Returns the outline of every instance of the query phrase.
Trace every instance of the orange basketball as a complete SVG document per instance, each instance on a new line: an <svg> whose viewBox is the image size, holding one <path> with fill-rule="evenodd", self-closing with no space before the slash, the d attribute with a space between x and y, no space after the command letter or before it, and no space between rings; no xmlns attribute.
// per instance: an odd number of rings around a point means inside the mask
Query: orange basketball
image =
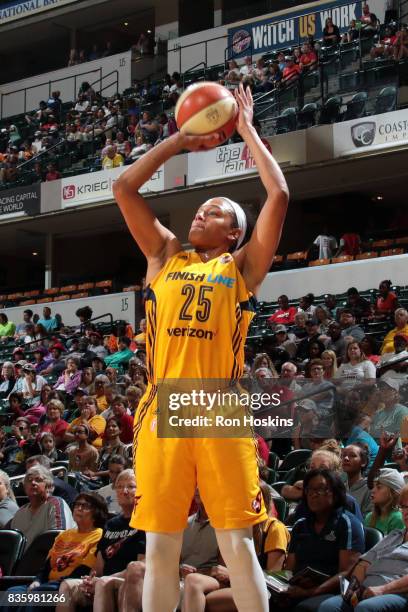
<svg viewBox="0 0 408 612"><path fill-rule="evenodd" d="M195 135L207 135L218 133L222 143L234 134L238 111L238 105L232 93L222 85L214 82L200 82L189 87L183 92L177 102L175 110L175 119L180 132Z"/></svg>

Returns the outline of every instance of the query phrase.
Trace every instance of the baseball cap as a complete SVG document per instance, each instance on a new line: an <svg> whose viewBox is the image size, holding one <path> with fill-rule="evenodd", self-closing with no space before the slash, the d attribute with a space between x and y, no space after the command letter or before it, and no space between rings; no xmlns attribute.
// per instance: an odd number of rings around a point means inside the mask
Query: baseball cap
<svg viewBox="0 0 408 612"><path fill-rule="evenodd" d="M18 354L16 353L20 353L24 354L24 348L21 346L16 347L13 351L13 355Z"/></svg>
<svg viewBox="0 0 408 612"><path fill-rule="evenodd" d="M296 402L297 407L306 410L313 410L317 411L317 407L315 402L313 400L309 399L304 399Z"/></svg>
<svg viewBox="0 0 408 612"><path fill-rule="evenodd" d="M26 371L35 372L35 366L33 364L29 363L26 362L23 366L23 370Z"/></svg>
<svg viewBox="0 0 408 612"><path fill-rule="evenodd" d="M400 386L398 380L391 377L384 377L377 383L380 388L384 388L384 385L396 391L398 391Z"/></svg>
<svg viewBox="0 0 408 612"><path fill-rule="evenodd" d="M286 326L282 324L278 324L275 328L275 333L280 333L285 332L285 333L287 332L287 328Z"/></svg>
<svg viewBox="0 0 408 612"><path fill-rule="evenodd" d="M43 355L47 354L47 352L48 352L46 348L42 346L37 346L33 351L34 355L35 353L39 353Z"/></svg>
<svg viewBox="0 0 408 612"><path fill-rule="evenodd" d="M396 469L390 468L384 468L379 470L379 474L374 480L388 487L399 494L405 485L404 479L401 473L399 473Z"/></svg>
<svg viewBox="0 0 408 612"><path fill-rule="evenodd" d="M50 348L52 349L50 350L54 349L58 349L62 351L64 351L65 350L63 345L62 344L57 342L58 343L54 343Z"/></svg>
<svg viewBox="0 0 408 612"><path fill-rule="evenodd" d="M26 365L27 364L27 360L20 360L16 362L15 367L22 367Z"/></svg>

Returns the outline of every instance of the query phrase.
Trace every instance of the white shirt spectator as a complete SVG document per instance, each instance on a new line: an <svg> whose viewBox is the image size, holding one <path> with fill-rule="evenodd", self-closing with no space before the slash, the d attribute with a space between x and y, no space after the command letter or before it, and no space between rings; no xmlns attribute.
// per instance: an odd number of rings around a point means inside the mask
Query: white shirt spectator
<svg viewBox="0 0 408 612"><path fill-rule="evenodd" d="M328 258L328 259L332 258L334 253L337 248L337 242L336 237L322 234L315 239L313 244L319 247L319 259L324 259Z"/></svg>
<svg viewBox="0 0 408 612"><path fill-rule="evenodd" d="M357 364L353 365L350 363L344 363L340 365L335 375L335 378L340 378L344 379L344 386L353 386L357 382L366 379L376 379L376 369L373 363L369 360L365 360Z"/></svg>
<svg viewBox="0 0 408 612"><path fill-rule="evenodd" d="M89 101L87 100L81 100L83 101L78 101L73 109L77 112L84 112L88 109L89 105Z"/></svg>

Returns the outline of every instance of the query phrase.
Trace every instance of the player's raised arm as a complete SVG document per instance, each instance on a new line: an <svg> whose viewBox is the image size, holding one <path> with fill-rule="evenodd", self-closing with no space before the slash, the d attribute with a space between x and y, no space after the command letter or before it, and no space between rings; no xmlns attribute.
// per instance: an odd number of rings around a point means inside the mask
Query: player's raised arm
<svg viewBox="0 0 408 612"><path fill-rule="evenodd" d="M173 156L185 149L193 151L213 147L218 141L218 136L188 136L180 133L176 133L144 154L141 158L132 164L115 182L113 188L114 195L124 217L129 230L140 248L148 260L155 260L164 264L166 259L181 249L181 245L173 233L161 224L151 209L148 203L139 192L140 189L165 162Z"/></svg>
<svg viewBox="0 0 408 612"><path fill-rule="evenodd" d="M261 140L252 124L253 114L253 103L251 91L240 86L239 90L236 90L236 97L239 107L239 116L237 124L237 130L245 141L255 162L262 182L267 192L266 202L261 210L251 237L249 241L237 254L236 258L248 288L256 293L265 276L271 267L276 250L279 243L288 205L289 191L285 178L278 164Z"/></svg>

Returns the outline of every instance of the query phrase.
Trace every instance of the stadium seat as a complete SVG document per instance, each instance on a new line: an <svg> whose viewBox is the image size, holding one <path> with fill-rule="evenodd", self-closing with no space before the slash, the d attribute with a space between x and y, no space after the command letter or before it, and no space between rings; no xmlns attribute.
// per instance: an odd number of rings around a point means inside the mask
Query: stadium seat
<svg viewBox="0 0 408 612"><path fill-rule="evenodd" d="M268 467L273 470L275 470L278 468L280 459L279 458L279 457L275 452L271 451L269 453L268 463Z"/></svg>
<svg viewBox="0 0 408 612"><path fill-rule="evenodd" d="M335 122L339 120L340 116L340 109L342 105L342 96L335 96L328 99L323 106L320 115L319 124L330 124Z"/></svg>
<svg viewBox="0 0 408 612"><path fill-rule="evenodd" d="M19 305L21 306L25 306L32 305L36 303L36 300L34 299L28 299L30 300L25 300L20 302Z"/></svg>
<svg viewBox="0 0 408 612"><path fill-rule="evenodd" d="M308 251L300 251L292 253L291 253L287 255L287 261L303 261L307 260L308 255Z"/></svg>
<svg viewBox="0 0 408 612"><path fill-rule="evenodd" d="M38 300L37 299L37 304L40 304L49 303L53 302L54 298L52 297L45 297L47 298L42 298Z"/></svg>
<svg viewBox="0 0 408 612"><path fill-rule="evenodd" d="M40 295L40 290L35 290L31 291L28 291L23 293L23 297L28 298L34 298Z"/></svg>
<svg viewBox="0 0 408 612"><path fill-rule="evenodd" d="M332 264L343 263L353 261L353 256L349 255L343 255L331 259Z"/></svg>
<svg viewBox="0 0 408 612"><path fill-rule="evenodd" d="M306 462L309 458L311 454L311 450L307 449L301 449L297 450L294 450L288 453L281 463L280 467L279 472L283 472L288 471L295 467L297 467L302 464Z"/></svg>
<svg viewBox="0 0 408 612"><path fill-rule="evenodd" d="M69 300L71 299L71 295L69 294L62 294L64 295L60 295L54 298L54 302L65 301L65 300Z"/></svg>
<svg viewBox="0 0 408 612"><path fill-rule="evenodd" d="M126 287L125 287L121 290L124 292L133 292L140 291L141 287L140 285L134 285Z"/></svg>
<svg viewBox="0 0 408 612"><path fill-rule="evenodd" d="M280 134L285 133L292 131L296 129L296 109L293 107L289 107L283 111L281 115L276 118L276 134Z"/></svg>
<svg viewBox="0 0 408 612"><path fill-rule="evenodd" d="M4 575L11 575L16 565L20 560L26 544L26 538L21 531L10 529L0 529L0 566Z"/></svg>
<svg viewBox="0 0 408 612"><path fill-rule="evenodd" d="M380 253L380 257L384 257L389 256L399 255L404 253L404 249L402 248L392 248L394 249L389 249L381 251Z"/></svg>
<svg viewBox="0 0 408 612"><path fill-rule="evenodd" d="M363 260L370 259L378 257L378 253L375 251L369 251L367 252L361 253L357 255L356 255L355 259L358 260Z"/></svg>
<svg viewBox="0 0 408 612"><path fill-rule="evenodd" d="M93 289L95 287L95 283L93 282L84 282L86 283L78 284L77 289L78 287L78 291L84 291Z"/></svg>
<svg viewBox="0 0 408 612"><path fill-rule="evenodd" d="M314 126L316 123L316 115L318 111L318 105L315 103L309 103L304 105L302 109L298 112L297 119L297 129L305 129Z"/></svg>
<svg viewBox="0 0 408 612"><path fill-rule="evenodd" d="M111 289L113 284L112 281L113 280L103 280L105 281L100 281L95 283L95 287L98 288L107 288Z"/></svg>
<svg viewBox="0 0 408 612"><path fill-rule="evenodd" d="M63 293L72 293L77 291L78 290L77 285L68 285L60 288L60 292Z"/></svg>
<svg viewBox="0 0 408 612"><path fill-rule="evenodd" d="M15 565L13 573L0 578L0 590L5 590L17 584L27 584L31 583L42 568L55 539L63 530L48 530L37 536Z"/></svg>
<svg viewBox="0 0 408 612"><path fill-rule="evenodd" d="M371 243L372 248L382 248L382 249L390 247L394 244L394 240L392 239L384 239L376 241L375 241Z"/></svg>
<svg viewBox="0 0 408 612"><path fill-rule="evenodd" d="M408 244L408 236L404 236L406 237L401 237L394 240L394 244ZM3 297L4 299L4 296L0 296L0 300L1 302Z"/></svg>
<svg viewBox="0 0 408 612"><path fill-rule="evenodd" d="M375 528L369 527L364 527L365 539L365 552L367 552L371 549L383 539L383 535L382 532Z"/></svg>
<svg viewBox="0 0 408 612"><path fill-rule="evenodd" d="M72 299L80 299L84 298L89 297L89 292L85 292L87 291L83 292L72 294Z"/></svg>
<svg viewBox="0 0 408 612"><path fill-rule="evenodd" d="M54 288L49 288L44 290L43 294L48 296L52 295L55 295L59 293L60 291L60 289L56 287L52 287Z"/></svg>
<svg viewBox="0 0 408 612"><path fill-rule="evenodd" d="M397 90L395 86L389 86L382 89L379 94L376 100L375 105L375 114L379 114L393 111L396 107L397 95Z"/></svg>
<svg viewBox="0 0 408 612"><path fill-rule="evenodd" d="M343 116L343 120L345 121L358 118L365 116L367 99L368 99L368 93L363 91L364 92L359 92L354 95L351 100L347 102L347 108Z"/></svg>
<svg viewBox="0 0 408 612"><path fill-rule="evenodd" d="M309 261L308 266L311 267L324 265L328 265L330 263L330 259L326 258L321 258L323 259L320 259Z"/></svg>
<svg viewBox="0 0 408 612"><path fill-rule="evenodd" d="M285 499L281 497L273 497L272 500L274 505L277 512L278 519L283 522L285 521L288 511L288 505Z"/></svg>

